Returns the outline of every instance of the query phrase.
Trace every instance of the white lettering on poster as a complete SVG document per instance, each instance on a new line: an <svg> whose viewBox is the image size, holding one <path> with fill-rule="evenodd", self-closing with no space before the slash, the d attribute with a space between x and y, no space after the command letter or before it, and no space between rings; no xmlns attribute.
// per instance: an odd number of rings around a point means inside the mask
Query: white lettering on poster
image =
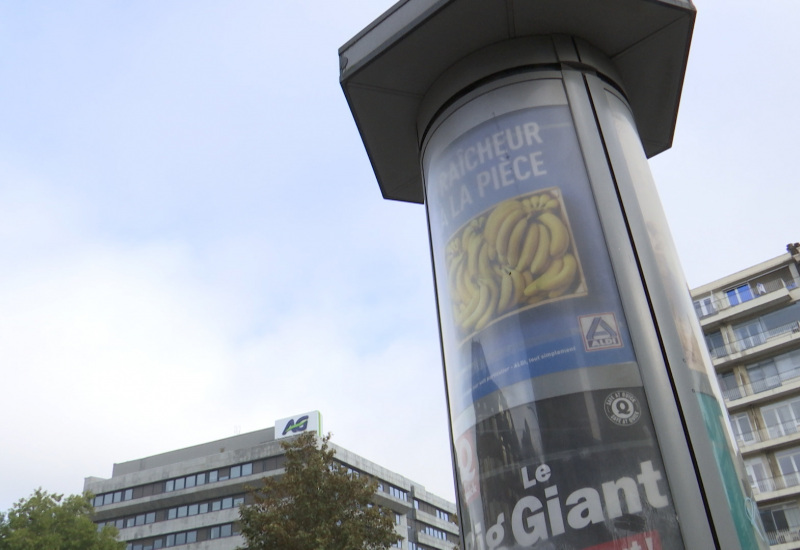
<svg viewBox="0 0 800 550"><path fill-rule="evenodd" d="M652 508L663 508L669 504L668 497L662 493L658 483L662 480L661 472L654 469L651 460L639 463L639 473L632 476L625 476L601 483L600 488L585 487L574 490L562 500L557 484L549 485L540 495L526 494L515 503L510 520L510 532L517 546L531 546L539 542L567 533L567 529L579 530L591 525L614 519L629 514L642 513L644 501ZM478 523L465 535L466 550L501 550L506 537L506 516L502 513L497 516L495 523L483 535L483 527ZM526 466L520 470L524 488L528 489L551 480L551 470L547 464L541 464L536 469L532 480Z"/></svg>
<svg viewBox="0 0 800 550"><path fill-rule="evenodd" d="M478 140L466 147L459 148L443 166L432 176L432 180L444 200L446 207L443 220L444 225L457 216L477 198L484 198L491 192L547 174L541 150L530 150L543 143L540 133L540 126L535 122L526 122L494 133Z"/></svg>

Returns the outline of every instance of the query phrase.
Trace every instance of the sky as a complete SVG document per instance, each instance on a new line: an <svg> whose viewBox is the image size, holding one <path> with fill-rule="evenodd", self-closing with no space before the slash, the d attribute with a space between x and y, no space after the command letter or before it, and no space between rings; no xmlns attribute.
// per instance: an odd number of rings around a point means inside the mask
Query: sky
<svg viewBox="0 0 800 550"><path fill-rule="evenodd" d="M81 492L86 476L110 477L112 464L272 426L276 419L318 409L334 443L414 480L441 497L454 498L441 361L424 206L383 200L338 81L338 48L393 4L392 0L206 1L52 1L0 3L0 401L0 512L38 488L68 494ZM785 252L786 243L800 241L794 139L800 120L796 106L799 3L792 1L700 0L673 147L649 161L690 287L694 287Z"/></svg>

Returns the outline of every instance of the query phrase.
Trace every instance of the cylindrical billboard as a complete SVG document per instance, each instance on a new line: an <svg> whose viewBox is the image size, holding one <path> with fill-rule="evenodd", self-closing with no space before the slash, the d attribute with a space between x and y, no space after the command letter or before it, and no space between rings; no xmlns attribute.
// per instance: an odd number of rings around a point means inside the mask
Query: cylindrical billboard
<svg viewBox="0 0 800 550"><path fill-rule="evenodd" d="M466 550L532 548L615 550L639 548L650 550L685 548L631 335L563 81L555 71L491 82L439 115L425 137L422 160L463 528Z"/></svg>

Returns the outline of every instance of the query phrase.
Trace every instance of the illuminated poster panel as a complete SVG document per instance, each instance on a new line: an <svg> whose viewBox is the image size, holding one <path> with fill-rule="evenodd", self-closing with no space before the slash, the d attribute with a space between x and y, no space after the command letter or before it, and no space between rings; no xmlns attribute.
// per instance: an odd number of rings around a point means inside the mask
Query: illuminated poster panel
<svg viewBox="0 0 800 550"><path fill-rule="evenodd" d="M456 452L462 522L467 549L563 548L601 550L684 548L641 379L572 118L560 80L542 79L500 88L479 96L439 120L423 150L423 166L453 435Z"/></svg>

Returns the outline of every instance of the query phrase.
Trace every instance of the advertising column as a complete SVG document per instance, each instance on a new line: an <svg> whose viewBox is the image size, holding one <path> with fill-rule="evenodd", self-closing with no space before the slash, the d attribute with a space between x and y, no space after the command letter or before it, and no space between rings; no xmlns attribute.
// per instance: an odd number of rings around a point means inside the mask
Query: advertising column
<svg viewBox="0 0 800 550"><path fill-rule="evenodd" d="M423 147L423 169L441 327L466 550L531 548L605 550L683 549L684 545L640 373L562 80L541 74L537 79L492 84L436 119Z"/></svg>

